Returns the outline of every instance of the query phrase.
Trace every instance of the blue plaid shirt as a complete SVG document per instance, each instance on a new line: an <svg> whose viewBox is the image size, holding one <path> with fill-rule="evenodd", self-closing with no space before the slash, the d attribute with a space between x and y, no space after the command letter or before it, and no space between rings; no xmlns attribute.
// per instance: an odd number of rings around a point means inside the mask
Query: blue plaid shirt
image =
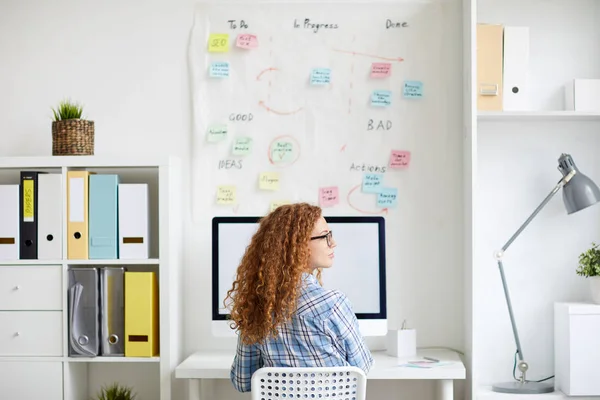
<svg viewBox="0 0 600 400"><path fill-rule="evenodd" d="M303 284L297 303L297 310L290 321L279 329L279 336L275 339L270 338L259 344L244 345L239 338L235 357L231 368L230 377L234 387L241 392L248 392L251 388L251 377L258 368L265 367L325 367L349 365L359 367L367 373L373 364L373 358L359 331L357 319L346 296L339 291L326 289L321 286L313 275L305 273L303 277Z"/></svg>

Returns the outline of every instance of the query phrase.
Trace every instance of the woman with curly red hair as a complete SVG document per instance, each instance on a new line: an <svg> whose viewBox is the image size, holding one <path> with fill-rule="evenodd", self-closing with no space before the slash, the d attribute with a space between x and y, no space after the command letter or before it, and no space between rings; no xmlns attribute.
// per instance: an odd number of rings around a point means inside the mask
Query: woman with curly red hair
<svg viewBox="0 0 600 400"><path fill-rule="evenodd" d="M319 207L303 203L281 205L262 219L240 263L235 280L225 299L225 305L230 307L232 326L238 332L238 344L230 375L234 387L241 392L249 392L252 374L260 367L312 367L353 365L368 372L373 363L373 359L359 331L357 321L348 298L340 291L323 288L317 279L322 268L329 268L333 265L335 242L333 235Z"/></svg>

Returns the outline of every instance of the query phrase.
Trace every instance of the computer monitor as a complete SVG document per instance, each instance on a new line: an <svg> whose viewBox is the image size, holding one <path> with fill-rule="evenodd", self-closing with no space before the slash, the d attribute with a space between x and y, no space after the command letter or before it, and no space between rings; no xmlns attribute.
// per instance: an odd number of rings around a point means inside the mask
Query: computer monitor
<svg viewBox="0 0 600 400"><path fill-rule="evenodd" d="M385 222L384 217L374 216L325 216L337 244L333 266L322 271L323 287L341 290L349 299L359 323L359 328L363 336L382 336L387 334L386 277ZM212 331L214 336L235 336L235 332L230 328L229 312L224 306L224 300L231 286L241 259L257 228L261 217L214 217L212 221Z"/></svg>

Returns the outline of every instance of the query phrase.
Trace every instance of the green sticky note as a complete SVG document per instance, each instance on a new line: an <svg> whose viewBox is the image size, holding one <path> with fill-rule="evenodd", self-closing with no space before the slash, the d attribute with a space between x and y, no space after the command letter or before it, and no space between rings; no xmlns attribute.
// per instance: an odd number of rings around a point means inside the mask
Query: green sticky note
<svg viewBox="0 0 600 400"><path fill-rule="evenodd" d="M207 141L212 143L221 141L222 140L226 138L227 134L227 130L228 130L226 125L213 125L208 128L207 135Z"/></svg>
<svg viewBox="0 0 600 400"><path fill-rule="evenodd" d="M271 158L274 163L287 162L291 160L293 156L293 142L279 141L274 143L273 143L271 151Z"/></svg>
<svg viewBox="0 0 600 400"><path fill-rule="evenodd" d="M250 154L252 149L253 140L249 137L240 137L235 139L232 149L232 154L238 156L244 156Z"/></svg>

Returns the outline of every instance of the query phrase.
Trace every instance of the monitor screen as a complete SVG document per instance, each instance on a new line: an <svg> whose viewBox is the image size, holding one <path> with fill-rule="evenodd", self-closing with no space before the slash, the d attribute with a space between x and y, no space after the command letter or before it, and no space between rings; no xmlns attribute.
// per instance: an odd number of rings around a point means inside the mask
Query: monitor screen
<svg viewBox="0 0 600 400"><path fill-rule="evenodd" d="M332 268L322 270L322 281L325 288L338 289L347 295L359 320L367 320L371 319L384 320L387 316L386 304L385 255L385 226L383 217L373 216L336 216L325 217L336 241L335 258ZM228 316L228 310L224 308L224 300L228 291L231 287L239 264L244 253L258 227L259 217L214 217L212 228L212 317L213 321L226 320Z"/></svg>

